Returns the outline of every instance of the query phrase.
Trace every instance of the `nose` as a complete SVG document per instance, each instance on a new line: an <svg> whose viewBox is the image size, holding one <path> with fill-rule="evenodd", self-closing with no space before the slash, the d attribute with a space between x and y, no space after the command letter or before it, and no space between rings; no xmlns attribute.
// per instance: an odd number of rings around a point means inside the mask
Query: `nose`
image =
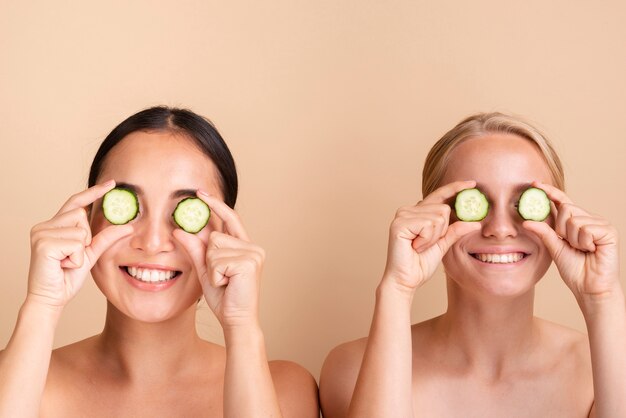
<svg viewBox="0 0 626 418"><path fill-rule="evenodd" d="M494 205L490 207L488 215L482 222L482 236L494 238L501 240L508 238L517 237L520 225L519 216L515 211L505 205Z"/></svg>
<svg viewBox="0 0 626 418"><path fill-rule="evenodd" d="M132 237L130 243L132 248L142 250L148 255L154 255L163 252L171 251L175 248L172 235L173 227L165 220L147 216L138 220L135 224L135 232Z"/></svg>

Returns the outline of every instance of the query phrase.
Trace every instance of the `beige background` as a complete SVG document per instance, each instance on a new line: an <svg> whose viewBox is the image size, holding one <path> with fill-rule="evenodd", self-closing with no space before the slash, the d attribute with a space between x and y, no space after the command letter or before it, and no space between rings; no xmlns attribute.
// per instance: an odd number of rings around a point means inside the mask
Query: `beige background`
<svg viewBox="0 0 626 418"><path fill-rule="evenodd" d="M384 266L387 229L397 207L420 200L420 171L427 150L438 137L469 112L502 110L530 117L552 137L565 163L570 196L581 205L610 219L625 235L626 179L624 122L626 106L626 8L622 2L551 1L505 2L493 0L472 2L450 1L190 1L26 2L1 0L0 5L0 150L1 210L0 346L6 345L25 294L31 226L51 216L69 195L84 188L89 164L100 141L119 121L140 109L157 104L186 106L212 119L228 141L239 167L242 188L238 208L251 234L268 252L262 295L262 319L271 358L291 359L303 364L317 376L326 353L338 343L367 334L374 301L374 290ZM65 311L57 333L57 346L100 332L106 303L90 281ZM542 316L584 331L584 323L571 294L552 271L539 285L536 312ZM416 322L445 310L445 290L440 274L417 293L412 314ZM201 334L219 340L221 332L205 306L198 317Z"/></svg>

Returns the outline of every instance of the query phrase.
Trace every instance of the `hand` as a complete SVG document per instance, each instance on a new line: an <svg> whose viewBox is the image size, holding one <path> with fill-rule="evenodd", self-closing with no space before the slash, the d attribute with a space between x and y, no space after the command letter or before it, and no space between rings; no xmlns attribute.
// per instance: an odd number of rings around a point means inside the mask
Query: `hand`
<svg viewBox="0 0 626 418"><path fill-rule="evenodd" d="M579 302L589 298L605 297L621 291L619 280L619 266L618 237L617 230L606 220L598 216L592 215L572 203L564 192L551 185L536 182L532 185L545 191L556 207L556 217L554 230L545 222L525 221L523 225L526 229L538 235L546 246L554 261L563 280L572 291Z"/></svg>
<svg viewBox="0 0 626 418"><path fill-rule="evenodd" d="M106 183L94 186L71 197L52 219L34 226L31 231L31 256L28 286L28 298L56 308L65 306L76 294L83 284L90 270L103 252L115 242L133 231L132 225L109 226L93 237L92 236L85 208L101 197L116 185L111 181Z"/></svg>
<svg viewBox="0 0 626 418"><path fill-rule="evenodd" d="M217 215L223 223L223 233L213 229L206 243L198 236L179 230L174 230L174 236L183 246L192 260L202 287L205 299L225 330L232 327L253 325L258 327L258 306L260 277L265 257L263 249L251 243L237 213L220 200L199 191L197 196L208 204L212 212L212 216Z"/></svg>
<svg viewBox="0 0 626 418"><path fill-rule="evenodd" d="M480 222L456 222L449 226L451 207L445 203L463 189L475 187L475 181L459 181L442 186L433 192L415 206L405 207L398 210L390 228L387 261L383 281L390 280L411 293L430 278L443 257L450 247L461 237L466 234L480 229Z"/></svg>

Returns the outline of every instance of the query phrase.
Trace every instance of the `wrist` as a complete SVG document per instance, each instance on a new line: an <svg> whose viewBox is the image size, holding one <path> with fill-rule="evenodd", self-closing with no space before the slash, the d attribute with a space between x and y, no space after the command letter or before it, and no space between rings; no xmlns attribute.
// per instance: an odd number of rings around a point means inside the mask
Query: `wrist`
<svg viewBox="0 0 626 418"><path fill-rule="evenodd" d="M378 301L383 300L392 300L396 303L405 304L409 306L411 305L416 288L404 285L400 282L391 276L385 275L376 289L376 298Z"/></svg>
<svg viewBox="0 0 626 418"><path fill-rule="evenodd" d="M60 311L64 308L65 304L61 301L50 297L42 295L35 291L34 292L28 289L25 302L29 304L41 306L43 308L49 309L51 311Z"/></svg>
<svg viewBox="0 0 626 418"><path fill-rule="evenodd" d="M256 320L244 323L240 323L223 327L225 343L227 348L240 344L254 346L260 344L264 344L264 336L260 325Z"/></svg>
<svg viewBox="0 0 626 418"><path fill-rule="evenodd" d="M577 298L578 303L584 317L587 322L603 315L613 315L625 312L626 310L626 302L623 291L619 285L614 291L599 294L585 294Z"/></svg>
<svg viewBox="0 0 626 418"><path fill-rule="evenodd" d="M62 312L61 308L41 303L38 301L27 298L20 308L18 315L18 321L16 327L16 332L18 329L27 332L38 332L41 336L46 335L50 335L50 344L52 344L53 337Z"/></svg>
<svg viewBox="0 0 626 418"><path fill-rule="evenodd" d="M26 311L35 313L35 314L44 316L49 318L58 319L62 312L63 306L51 304L42 298L36 295L28 294L21 308L21 311Z"/></svg>

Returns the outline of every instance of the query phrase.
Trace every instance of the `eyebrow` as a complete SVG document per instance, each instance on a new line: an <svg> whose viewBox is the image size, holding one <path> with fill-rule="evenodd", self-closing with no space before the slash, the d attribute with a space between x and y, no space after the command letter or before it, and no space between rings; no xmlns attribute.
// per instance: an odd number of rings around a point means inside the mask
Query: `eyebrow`
<svg viewBox="0 0 626 418"><path fill-rule="evenodd" d="M192 197L196 197L197 189L180 189L174 191L170 194L170 198L174 199L175 198ZM142 188L136 185L129 183L119 182L115 184L117 188L122 188L127 189L133 192L138 195L143 195L144 193Z"/></svg>
<svg viewBox="0 0 626 418"><path fill-rule="evenodd" d="M525 183L521 183L515 186L513 190L514 194L520 194L527 189L531 187L532 187L532 182L529 182ZM486 192L486 187L485 189L484 184L478 183L477 183L475 187L477 188L488 195L490 194Z"/></svg>

